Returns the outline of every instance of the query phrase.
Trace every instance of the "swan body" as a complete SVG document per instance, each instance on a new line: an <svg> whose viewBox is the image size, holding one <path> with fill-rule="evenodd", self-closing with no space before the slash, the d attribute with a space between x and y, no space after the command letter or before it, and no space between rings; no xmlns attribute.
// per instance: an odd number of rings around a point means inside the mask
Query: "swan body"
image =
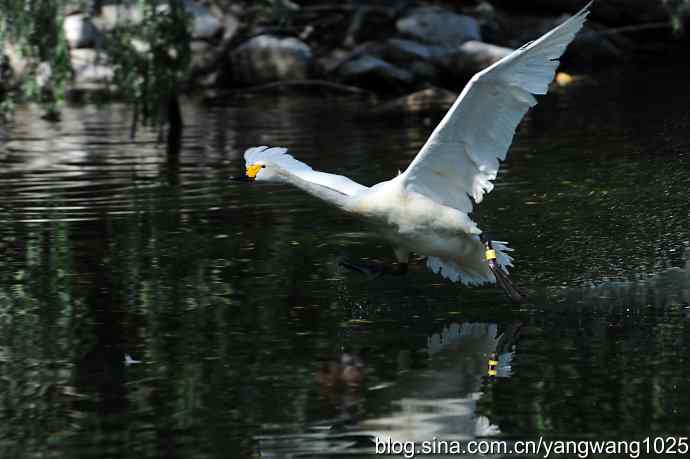
<svg viewBox="0 0 690 459"><path fill-rule="evenodd" d="M285 148L254 147L245 152L246 180L281 182L293 185L366 221L393 246L398 263L407 263L411 252L427 257L427 267L451 281L472 285L494 283L502 274L490 268L485 251L486 247L479 236L482 232L469 215L473 209L493 187L492 181L496 178L500 161L505 159L517 126L528 110L538 102L534 95L545 94L555 74L561 55L583 25L592 3L560 25L536 40L525 45L473 77L407 169L393 179L368 187L343 176L316 171L288 154ZM512 262L507 243L492 241L497 268L506 273Z"/></svg>
<svg viewBox="0 0 690 459"><path fill-rule="evenodd" d="M495 281L484 256L484 246L478 236L481 232L476 223L465 213L460 210L437 202L419 193L406 189L403 174L391 180L380 183L354 196L348 201L349 207L344 210L359 215L373 223L378 232L393 245L398 262L407 263L411 252L427 256L427 264L434 271L453 281L461 280L466 284L479 284ZM511 259L500 250L502 258L500 265L506 267L511 265Z"/></svg>

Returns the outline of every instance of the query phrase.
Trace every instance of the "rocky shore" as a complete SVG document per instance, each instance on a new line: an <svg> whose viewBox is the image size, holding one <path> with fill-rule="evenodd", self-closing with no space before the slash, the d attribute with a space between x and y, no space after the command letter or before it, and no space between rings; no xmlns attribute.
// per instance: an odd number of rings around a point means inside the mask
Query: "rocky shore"
<svg viewBox="0 0 690 459"><path fill-rule="evenodd" d="M307 88L317 85L337 91L365 91L389 95L411 93L433 86L456 90L473 74L538 36L584 6L585 0L553 0L401 1L397 0L328 2L324 1L268 0L261 2L187 1L183 2L191 20L191 62L184 86L186 92L211 91L253 87ZM585 73L633 59L648 45L679 41L672 33L666 2L661 0L597 0L586 28L577 38L563 60L566 72ZM124 25L135 25L142 20L142 13L134 6L123 4L105 4L89 12L73 8L65 18L64 29L69 45L73 73L71 91L107 90L114 73L105 44L113 31ZM18 75L24 70L21 58L6 43L5 52L13 74ZM145 50L147 43L132 43Z"/></svg>

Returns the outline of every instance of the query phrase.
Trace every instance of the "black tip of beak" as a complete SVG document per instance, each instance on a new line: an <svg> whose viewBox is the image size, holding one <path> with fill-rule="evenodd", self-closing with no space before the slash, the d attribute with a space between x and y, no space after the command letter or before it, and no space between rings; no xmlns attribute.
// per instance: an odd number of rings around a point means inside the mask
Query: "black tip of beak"
<svg viewBox="0 0 690 459"><path fill-rule="evenodd" d="M230 180L235 181L250 182L254 180L246 175L242 175L242 176L231 177Z"/></svg>

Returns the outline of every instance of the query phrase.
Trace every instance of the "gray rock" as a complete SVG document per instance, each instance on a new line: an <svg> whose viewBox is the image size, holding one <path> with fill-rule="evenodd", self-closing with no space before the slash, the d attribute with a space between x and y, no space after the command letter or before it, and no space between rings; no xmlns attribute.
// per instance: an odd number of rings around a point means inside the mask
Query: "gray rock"
<svg viewBox="0 0 690 459"><path fill-rule="evenodd" d="M386 46L384 42L373 41L369 41L361 44L356 47L352 50L348 59L349 60L361 55L370 55L383 58L384 60L386 59L382 57Z"/></svg>
<svg viewBox="0 0 690 459"><path fill-rule="evenodd" d="M191 56L190 69L192 75L206 73L211 68L212 68L217 59L214 47L206 41L198 40L193 40L190 44L190 52Z"/></svg>
<svg viewBox="0 0 690 459"><path fill-rule="evenodd" d="M422 83L435 83L439 81L439 72L459 78L467 78L511 53L512 49L497 46L478 41L468 41L457 47L451 48L425 44L410 40L393 38L388 40L380 47L370 47L378 51L375 55L409 71L415 76L415 81Z"/></svg>
<svg viewBox="0 0 690 459"><path fill-rule="evenodd" d="M426 43L453 48L469 40L481 41L480 28L477 20L468 16L456 14L441 7L429 6L416 8L396 22L396 27L400 33Z"/></svg>
<svg viewBox="0 0 690 459"><path fill-rule="evenodd" d="M112 30L118 27L139 25L143 20L143 13L139 7L127 5L105 5L101 7L100 14L94 18L93 22L95 23L100 30L107 32Z"/></svg>
<svg viewBox="0 0 690 459"><path fill-rule="evenodd" d="M10 40L6 38L3 47L4 56L3 63L3 76L12 81L3 81L3 85L7 86L12 85L23 78L29 67L29 61Z"/></svg>
<svg viewBox="0 0 690 459"><path fill-rule="evenodd" d="M75 14L83 11L83 6L80 1L76 0L68 0L64 2L63 11L64 16Z"/></svg>
<svg viewBox="0 0 690 459"><path fill-rule="evenodd" d="M283 80L296 80L308 78L313 64L313 58L311 50L308 45L298 39L290 37L286 38L269 35L260 35L249 40L230 53L230 67L229 72L234 83L244 85L251 85Z"/></svg>
<svg viewBox="0 0 690 459"><path fill-rule="evenodd" d="M397 90L410 85L414 82L415 78L411 72L389 63L377 57L369 55L360 55L345 63L338 67L337 71L339 79L347 83L365 87L370 87L386 91Z"/></svg>
<svg viewBox="0 0 690 459"><path fill-rule="evenodd" d="M343 43L345 47L351 48L360 43L368 41L378 41L389 35L394 30L395 18L397 15L397 9L395 5L384 6L380 0L377 2L355 2L353 6L355 6Z"/></svg>
<svg viewBox="0 0 690 459"><path fill-rule="evenodd" d="M422 86L426 86L430 84L435 85L439 83L440 79L440 72L437 66L429 62L423 61L416 61L411 63L407 69L413 74L415 82Z"/></svg>
<svg viewBox="0 0 690 459"><path fill-rule="evenodd" d="M437 68L438 58L448 52L445 48L422 44L414 41L394 38L381 42L367 42L357 47L351 52L339 49L324 57L319 60L320 67L327 74L336 72L341 80L348 81L355 84L362 84L360 80L398 81L404 85L408 85L413 82L421 84L437 83L439 79L439 72ZM373 86L367 81L363 86Z"/></svg>
<svg viewBox="0 0 690 459"><path fill-rule="evenodd" d="M336 48L326 55L319 58L317 62L318 67L322 73L328 74L332 73L341 65L347 61L352 58L352 53L344 49Z"/></svg>
<svg viewBox="0 0 690 459"><path fill-rule="evenodd" d="M493 4L498 7L513 11L520 10L527 10L532 12L553 13L575 13L586 4L586 1L580 0L524 0L517 2L514 0L492 0ZM607 0L600 0L594 3L601 3Z"/></svg>
<svg viewBox="0 0 690 459"><path fill-rule="evenodd" d="M592 15L593 19L611 26L621 26L651 22L664 21L668 19L668 14L664 2L652 0L596 0L592 8ZM587 3L583 0L524 0L520 1L510 0L492 0L493 4L497 7L512 11L526 11L536 14L574 14Z"/></svg>
<svg viewBox="0 0 690 459"><path fill-rule="evenodd" d="M568 48L561 61L570 68L580 71L588 72L600 68L617 64L624 60L626 53L615 43L606 36L590 29L589 27L585 27L585 29L577 35L573 42ZM628 44L624 42L620 42L622 46L632 49L633 45Z"/></svg>
<svg viewBox="0 0 690 459"><path fill-rule="evenodd" d="M448 48L420 43L416 41L396 38L390 38L385 43L385 47L383 50L384 58L395 62L416 61L435 61L447 54Z"/></svg>
<svg viewBox="0 0 690 459"><path fill-rule="evenodd" d="M439 63L443 63L443 57L450 51L446 48L432 45L426 45L415 41L396 38L391 38L385 42L380 52L379 57L411 72L414 76L415 81L421 85L436 84L440 81Z"/></svg>
<svg viewBox="0 0 690 459"><path fill-rule="evenodd" d="M190 0L186 0L184 3L186 12L192 17L191 32L192 38L196 40L208 40L213 38L220 34L223 29L223 25L220 19L210 13L210 11L204 6L196 3Z"/></svg>
<svg viewBox="0 0 690 459"><path fill-rule="evenodd" d="M71 65L74 73L73 84L74 88L79 89L93 89L107 87L113 79L114 75L114 70L107 55L94 49L72 49L70 52Z"/></svg>
<svg viewBox="0 0 690 459"><path fill-rule="evenodd" d="M613 35L597 32L597 23L587 22L581 32L577 34L561 59L564 64L579 71L590 71L603 66L619 63L625 56L624 50L633 48L634 44L621 35ZM517 47L535 39L567 20L571 15L563 15L556 17L518 16L507 18L503 21L506 25L505 30L509 35L508 39L502 40L510 46ZM522 29L518 26L522 24Z"/></svg>
<svg viewBox="0 0 690 459"><path fill-rule="evenodd" d="M440 115L446 112L450 108L457 97L457 94L441 88L432 87L385 102L377 106L370 111L363 113L359 118L365 118L400 117L409 115L426 116Z"/></svg>
<svg viewBox="0 0 690 459"><path fill-rule="evenodd" d="M200 88L209 89L216 88L219 84L220 75L218 71L207 73L195 78L193 82L190 82L194 88Z"/></svg>
<svg viewBox="0 0 690 459"><path fill-rule="evenodd" d="M37 67L35 71L35 81L38 87L42 89L48 87L51 80L53 76L52 68L49 63L44 61L40 63Z"/></svg>
<svg viewBox="0 0 690 459"><path fill-rule="evenodd" d="M468 41L459 47L457 51L444 57L443 61L445 69L457 78L468 78L503 58L513 52L513 49L498 46L478 41Z"/></svg>
<svg viewBox="0 0 690 459"><path fill-rule="evenodd" d="M232 39L236 34L239 29L240 23L239 19L235 15L231 14L225 14L223 18L223 40L228 41Z"/></svg>
<svg viewBox="0 0 690 459"><path fill-rule="evenodd" d="M88 16L81 14L74 14L65 17L63 25L65 36L70 48L87 48L98 47L101 43L103 38L101 33Z"/></svg>
<svg viewBox="0 0 690 459"><path fill-rule="evenodd" d="M496 16L496 11L492 4L486 1L481 0L473 9L471 13L477 17L480 23L483 21L491 21L495 20Z"/></svg>
<svg viewBox="0 0 690 459"><path fill-rule="evenodd" d="M236 18L231 16L221 19L210 12L209 8L189 0L184 1L185 10L192 16L191 29L192 39L203 40L209 40L230 29L233 35L239 24ZM135 5L121 5L105 5L101 8L100 13L94 20L99 29L108 32L118 27L137 26L143 21L143 11ZM161 4L157 10L161 14L169 11L167 4Z"/></svg>

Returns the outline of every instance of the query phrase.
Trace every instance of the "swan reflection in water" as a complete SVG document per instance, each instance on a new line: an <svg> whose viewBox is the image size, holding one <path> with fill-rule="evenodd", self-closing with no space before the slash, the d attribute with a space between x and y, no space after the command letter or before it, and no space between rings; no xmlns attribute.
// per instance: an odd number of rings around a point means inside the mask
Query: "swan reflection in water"
<svg viewBox="0 0 690 459"><path fill-rule="evenodd" d="M338 405L339 415L334 419L308 427L304 433L289 435L265 435L256 437L257 453L262 456L283 457L317 454L324 455L345 453L363 455L374 454L375 441L418 442L436 439L457 441L497 435L501 432L488 418L477 414L477 402L482 396L482 386L497 378L511 377L511 364L522 323L507 324L500 333L497 324L465 322L449 324L427 338L426 346L414 352L407 350L398 351L396 358L397 375L395 382L382 383L374 377L368 378L375 370L368 365L367 357L369 350L362 352L346 349L332 361L322 363L315 376L314 383L328 400ZM495 376L488 376L489 362L494 361ZM421 369L415 361L423 360Z"/></svg>
<svg viewBox="0 0 690 459"><path fill-rule="evenodd" d="M289 436L265 435L256 439L260 454L285 457L301 454L325 456L339 454L374 455L374 441L418 442L436 439L451 441L495 436L502 432L489 418L481 415L476 407L484 400L489 400L503 387L500 383L490 387L497 379L510 377L517 343L526 347L545 344L539 336L531 336L519 321L502 324L476 322L448 323L426 338L425 346L410 346L387 358L395 361L397 375L394 382L381 384L373 364L374 350L370 350L372 360L351 350L344 351L345 357L339 356L332 365L336 377L326 380L316 379L312 383L340 412L332 419L299 427L300 433ZM686 250L682 258L673 262L674 267L668 267L633 281L603 281L585 288L554 289L553 301L545 300L540 304L548 305L548 312L537 325L552 329L558 325L553 317L560 317L560 310L578 316L581 307L596 308L612 312L652 306L661 311L671 309L678 310L678 305L687 305L690 300L690 251ZM606 368L607 362L587 356L582 368ZM488 360L496 360L496 379L488 377ZM345 376L347 366L356 368L357 378L349 383ZM551 345L543 348L542 353L559 353L559 347ZM542 376L526 375L521 381L542 381ZM635 335L624 339L630 345L635 345ZM497 423L503 418L499 412L491 415ZM412 336L402 335L402 342L411 342ZM609 319L603 318L604 326L609 326ZM688 307L682 309L684 314L690 314Z"/></svg>
<svg viewBox="0 0 690 459"><path fill-rule="evenodd" d="M478 437L497 435L501 432L487 417L476 415L476 405L482 394L482 385L488 378L489 361L496 360L495 377L506 378L511 376L511 364L521 324L517 323L508 325L503 333L499 334L497 325L484 323L452 323L441 331L430 336L425 350L428 357L428 368L422 371L407 370L404 363L410 360L401 354L398 360L400 368L403 372L398 383L381 395L381 403L389 401L394 408L389 415L363 421L359 427L374 437L394 441L412 441L419 442L436 438L446 440L468 440Z"/></svg>

